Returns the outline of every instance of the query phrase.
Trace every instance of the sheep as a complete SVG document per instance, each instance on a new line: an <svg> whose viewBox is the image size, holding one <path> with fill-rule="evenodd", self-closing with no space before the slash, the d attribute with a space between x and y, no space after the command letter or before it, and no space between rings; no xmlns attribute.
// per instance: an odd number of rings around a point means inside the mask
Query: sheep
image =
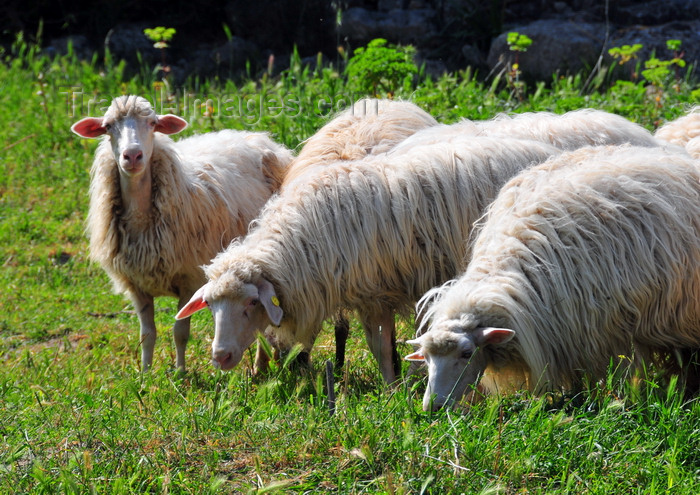
<svg viewBox="0 0 700 495"><path fill-rule="evenodd" d="M681 150L622 146L579 149L522 172L504 186L476 230L471 258L462 276L426 293L418 304L429 331L418 330L416 339L408 341L418 349L405 358L428 363L428 380L423 402L425 411L455 404L486 370L492 380L480 382L489 393L506 389L513 383L499 383L500 373L526 378L519 386L537 393L548 390L579 389L584 378L603 379L612 360L621 359L633 372L646 360L661 361L675 352L686 356L700 348L700 171L697 163Z"/></svg>
<svg viewBox="0 0 700 495"><path fill-rule="evenodd" d="M166 135L178 133L188 125L186 121L174 115L157 115L146 99L132 95L115 98L102 118L85 117L70 128L81 137L92 138L105 136L97 148L91 171L90 200L87 222L91 259L100 264L112 280L115 291L128 295L136 309L140 323L141 365L144 371L151 367L156 336L153 299L159 296L173 296L179 299L178 308L182 307L205 281L201 266L207 263L232 240L243 234L268 199L279 187L292 156L290 151L272 141L266 134L226 130L194 136L175 142ZM189 318L176 322L173 328L177 368L185 371L185 351L190 329Z"/></svg>
<svg viewBox="0 0 700 495"><path fill-rule="evenodd" d="M685 148L690 155L695 158L700 158L700 107L693 107L687 114L675 120L666 123L657 130L654 135L657 139L665 141Z"/></svg>
<svg viewBox="0 0 700 495"><path fill-rule="evenodd" d="M478 121L464 120L451 125L439 125L415 134L401 143L395 150L409 149L418 144L428 144L442 142L447 134L460 134L529 139L550 144L562 150L569 151L591 145L631 144L639 146L654 147L662 144L648 131L641 126L615 114L593 109L581 109L560 115L548 112L531 112L512 115L500 114L490 120Z"/></svg>
<svg viewBox="0 0 700 495"><path fill-rule="evenodd" d="M359 160L369 155L379 154L390 150L397 144L417 131L439 124L434 118L415 104L405 101L366 98L358 101L348 108L336 115L312 136L305 141L300 151L290 164L287 170L280 191L289 190L294 182L304 183L305 175L320 167L324 167L339 161L348 161ZM339 311L335 321L336 356L335 363L337 369L344 365L345 346L349 330L349 324L343 312ZM254 370L258 372L267 369L269 358L259 345L255 359ZM299 356L301 362L308 362L308 354L302 352Z"/></svg>
<svg viewBox="0 0 700 495"><path fill-rule="evenodd" d="M395 348L394 312L406 312L424 291L457 275L466 255L464 242L473 224L503 184L520 170L558 153L554 147L532 141L455 136L437 145L413 148L410 153L385 153L353 162L342 162L309 171L293 187L269 202L245 239L236 241L205 268L208 281L176 315L180 319L209 306L216 324L211 358L222 370L234 367L255 337L255 332L271 325L268 335L279 348L288 348L298 342L309 352L322 322L338 308L357 309L371 350L379 364L384 382L393 383L400 371Z"/></svg>

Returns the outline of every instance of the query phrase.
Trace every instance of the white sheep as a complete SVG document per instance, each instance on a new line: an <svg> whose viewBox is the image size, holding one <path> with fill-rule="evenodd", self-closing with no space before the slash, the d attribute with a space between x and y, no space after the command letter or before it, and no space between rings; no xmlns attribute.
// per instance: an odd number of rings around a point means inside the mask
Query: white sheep
<svg viewBox="0 0 700 495"><path fill-rule="evenodd" d="M685 148L688 153L695 158L700 158L700 107L694 107L685 115L675 120L666 123L657 130L654 135L657 139L665 141Z"/></svg>
<svg viewBox="0 0 700 495"><path fill-rule="evenodd" d="M596 380L604 378L612 360L635 370L643 361L663 361L671 352L687 356L700 349L700 173L697 163L680 150L620 146L583 149L567 153L521 173L505 185L489 209L476 235L468 268L460 278L427 293L419 303L430 329L411 342L418 349L406 359L428 362L428 383L422 406L425 410L453 403L487 371L492 382L480 384L494 392L513 384L498 382L501 372L530 379L518 385L536 391L580 388L584 376Z"/></svg>
<svg viewBox="0 0 700 495"><path fill-rule="evenodd" d="M382 154L354 162L341 162L310 171L293 187L268 203L248 235L230 246L205 269L209 280L177 315L182 318L208 306L214 315L215 336L212 348L213 360L224 370L238 364L244 351L253 341L256 333L273 324L268 333L281 349L299 342L307 352L311 349L322 322L340 308L357 309L370 347L386 382L393 382L397 376L395 349L395 312L409 310L418 297L430 288L457 275L467 254L465 240L475 222L503 184L524 167L541 162L559 150L538 142L466 136L435 145L415 148L409 153Z"/></svg>
<svg viewBox="0 0 700 495"><path fill-rule="evenodd" d="M433 144L442 142L447 134L459 134L528 139L551 144L559 149L570 151L586 146L595 146L617 144L628 144L640 146L653 147L662 144L648 131L641 126L618 115L595 109L582 109L565 113L560 115L548 112L530 112L510 115L500 114L490 120L478 121L464 120L451 125L439 125L417 133L397 146L396 150L409 149L418 144Z"/></svg>
<svg viewBox="0 0 700 495"><path fill-rule="evenodd" d="M207 263L232 240L243 234L270 196L278 189L292 155L287 149L275 143L265 134L227 130L190 137L176 142L164 134L175 134L186 127L186 121L174 115L157 115L147 100L136 96L116 97L102 118L84 118L70 128L80 136L90 138L105 136L97 148L91 172L90 204L87 222L91 259L99 263L109 275L116 290L129 296L136 309L140 323L143 371L151 367L156 336L153 298L159 296L173 296L179 298L178 308L182 307L205 281L201 266ZM189 319L177 321L173 328L176 350L176 366L184 371L186 346L189 336Z"/></svg>
<svg viewBox="0 0 700 495"><path fill-rule="evenodd" d="M412 102L383 99L364 98L358 101L348 108L340 112L303 143L303 147L288 167L282 185L281 191L289 189L294 182L304 183L306 174L313 173L317 168L328 166L339 161L353 161L388 151L415 132L438 124L435 119ZM348 336L349 324L342 310L335 318L336 368L342 367L344 363L345 345ZM256 372L267 368L269 358L260 346L258 348L254 365ZM302 353L300 357L302 362L308 359L308 354Z"/></svg>

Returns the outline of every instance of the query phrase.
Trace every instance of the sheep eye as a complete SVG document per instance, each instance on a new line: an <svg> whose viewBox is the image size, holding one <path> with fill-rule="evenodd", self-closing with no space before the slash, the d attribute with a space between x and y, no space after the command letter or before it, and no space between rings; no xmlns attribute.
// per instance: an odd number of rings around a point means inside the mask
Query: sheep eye
<svg viewBox="0 0 700 495"><path fill-rule="evenodd" d="M112 127L112 124L108 124L110 123L106 124L104 125L106 126L104 126L107 131L110 131Z"/></svg>
<svg viewBox="0 0 700 495"><path fill-rule="evenodd" d="M250 302L250 306L256 306L259 302L259 300L258 299L254 299Z"/></svg>
<svg viewBox="0 0 700 495"><path fill-rule="evenodd" d="M464 351L461 356L462 359L469 360L472 356L472 351Z"/></svg>

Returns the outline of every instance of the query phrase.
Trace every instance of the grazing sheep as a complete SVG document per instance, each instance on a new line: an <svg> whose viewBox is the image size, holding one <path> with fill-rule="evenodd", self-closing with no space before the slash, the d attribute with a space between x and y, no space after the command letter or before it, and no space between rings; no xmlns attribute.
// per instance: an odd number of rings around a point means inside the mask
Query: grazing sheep
<svg viewBox="0 0 700 495"><path fill-rule="evenodd" d="M296 182L304 184L306 174L313 174L318 167L324 167L339 161L352 161L387 151L417 131L438 124L434 118L413 103L393 100L364 98L334 117L305 142L297 157L293 159L286 173L282 186L282 192L288 189ZM344 366L345 345L348 335L349 323L341 310L335 318L336 368ZM258 347L255 362L255 371L267 369L269 358L261 347ZM301 353L300 357L302 361L309 359L307 353Z"/></svg>
<svg viewBox="0 0 700 495"><path fill-rule="evenodd" d="M186 127L186 121L174 115L157 115L147 100L136 96L122 96L115 99L102 118L85 118L74 124L70 130L83 137L94 138L105 135L97 149L91 172L90 201L87 229L90 239L90 257L101 265L110 276L116 290L129 296L137 311L140 323L143 371L151 367L156 335L153 300L157 296L175 296L181 308L205 281L201 266L208 262L233 239L242 235L270 196L278 189L292 155L287 149L275 143L265 134L226 130L192 137L175 142L165 135L177 133ZM189 334L189 319L177 321L173 329L176 346L176 366L185 369L185 350Z"/></svg>
<svg viewBox="0 0 700 495"><path fill-rule="evenodd" d="M281 349L300 343L307 352L312 347L321 324L339 308L357 309L369 344L386 382L394 382L400 364L395 353L394 312L407 310L426 290L457 275L461 268L471 227L507 180L522 169L558 153L556 149L540 142L467 136L431 146L413 148L410 153L376 155L354 162L341 162L309 172L293 188L270 201L246 238L235 242L205 269L209 280L177 315L184 318L209 305L214 317L216 331L211 355L223 370L237 365L245 349L254 341L255 332L273 324L268 333Z"/></svg>
<svg viewBox="0 0 700 495"><path fill-rule="evenodd" d="M685 148L688 153L695 158L700 158L700 107L693 107L686 115L665 124L656 131L654 135L657 139L665 141Z"/></svg>
<svg viewBox="0 0 700 495"><path fill-rule="evenodd" d="M635 370L645 359L669 365L669 354L690 355L700 347L700 172L696 163L684 153L665 149L620 146L582 149L562 155L520 174L507 183L491 205L475 237L468 267L462 277L426 294L419 304L430 329L411 342L419 349L406 359L427 361L429 378L422 408L438 407L458 401L468 387L477 383L483 371L494 372L493 383L481 383L492 390L509 385L498 382L501 371L529 377L526 387L536 392L555 389L578 389L584 377L596 380L605 377L612 359Z"/></svg>
<svg viewBox="0 0 700 495"><path fill-rule="evenodd" d="M650 147L654 147L660 144L651 133L639 125L615 114L593 109L581 109L560 115L547 112L532 112L510 115L500 114L492 119L483 121L464 120L452 125L440 125L417 133L397 146L396 151L408 149L418 144L431 144L443 142L447 133L528 139L551 144L561 150L571 151L586 146L596 146L616 144L627 144Z"/></svg>

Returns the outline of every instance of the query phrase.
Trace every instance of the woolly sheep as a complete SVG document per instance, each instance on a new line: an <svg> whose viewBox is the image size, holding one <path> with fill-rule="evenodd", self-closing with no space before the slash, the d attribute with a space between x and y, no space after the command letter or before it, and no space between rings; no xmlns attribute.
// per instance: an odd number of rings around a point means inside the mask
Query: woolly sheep
<svg viewBox="0 0 700 495"><path fill-rule="evenodd" d="M700 107L694 107L685 115L675 120L668 122L658 129L654 134L656 138L685 148L690 155L695 158L700 158Z"/></svg>
<svg viewBox="0 0 700 495"><path fill-rule="evenodd" d="M404 101L366 98L358 101L334 117L305 142L297 157L293 159L286 172L281 191L289 189L294 182L304 183L306 175L320 167L324 167L339 161L347 161L360 160L366 156L386 152L417 131L438 124L435 119L415 104ZM345 345L348 335L349 323L341 310L336 317L335 326L336 352L336 367L342 367L344 363ZM261 347L258 347L255 362L255 371L267 369L269 358ZM308 359L308 354L302 353L300 357L302 361Z"/></svg>
<svg viewBox="0 0 700 495"><path fill-rule="evenodd" d="M617 115L596 109L582 109L559 115L548 112L532 112L510 115L500 114L490 120L478 121L464 120L452 125L440 125L417 133L397 146L396 151L408 149L418 144L436 144L442 142L447 134L459 134L528 139L551 144L559 149L570 151L586 146L595 146L617 144L630 144L639 146L654 147L662 144L648 131L639 125Z"/></svg>
<svg viewBox="0 0 700 495"><path fill-rule="evenodd" d="M176 142L164 134L175 134L186 127L186 121L174 115L157 115L146 99L134 95L115 98L102 118L85 118L74 124L71 130L80 136L90 138L105 136L97 148L91 172L90 204L87 222L91 259L99 263L111 278L116 291L127 294L137 310L140 326L143 371L151 367L156 336L153 299L158 296L177 296L180 309L206 280L201 266L208 262L233 239L242 235L270 196L278 189L292 155L287 149L275 143L265 134L227 130L190 137ZM175 323L173 330L176 347L176 366L184 371L186 346L189 336L189 318Z"/></svg>
<svg viewBox="0 0 700 495"><path fill-rule="evenodd" d="M560 156L524 172L505 185L489 209L475 239L470 262L462 277L427 293L419 303L430 329L411 342L418 349L406 359L427 361L429 378L422 406L425 410L455 403L485 371L494 372L491 383L481 383L492 392L512 385L498 382L501 371L530 379L521 385L536 392L555 389L578 389L584 376L596 380L605 376L611 360L624 355L623 363L635 369L646 359L661 360L671 352L687 356L700 347L700 174L697 163L685 154L660 148L604 147L586 148Z"/></svg>
<svg viewBox="0 0 700 495"><path fill-rule="evenodd" d="M424 291L457 275L466 254L465 242L473 224L503 184L520 170L559 152L553 147L537 142L470 137L412 149L410 153L375 155L356 162L340 162L317 170L269 202L247 237L234 243L205 269L209 280L177 315L182 318L208 306L213 313L216 331L211 354L222 369L229 369L239 362L243 352L254 340L255 332L271 325L269 334L281 348L287 348L298 342L310 351L322 322L338 308L357 309L372 353L378 362L385 382L394 382L399 362L395 353L394 312L407 310Z"/></svg>

